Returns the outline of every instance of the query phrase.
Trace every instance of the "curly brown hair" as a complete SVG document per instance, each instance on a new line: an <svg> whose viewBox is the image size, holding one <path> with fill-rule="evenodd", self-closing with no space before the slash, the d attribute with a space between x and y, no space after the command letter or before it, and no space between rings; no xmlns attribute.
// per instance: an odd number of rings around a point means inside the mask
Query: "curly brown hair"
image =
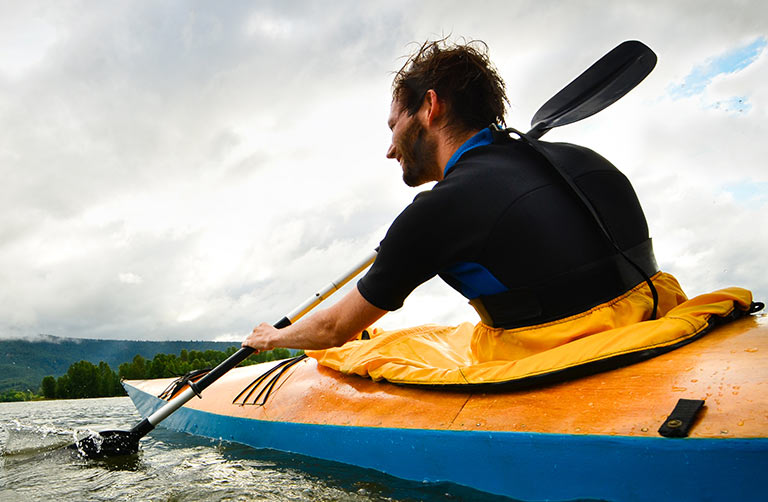
<svg viewBox="0 0 768 502"><path fill-rule="evenodd" d="M506 96L505 85L487 56L488 47L483 41L473 40L462 44L452 43L445 39L424 42L416 52L407 58L406 62L396 74L393 83L393 99L401 103L409 115L414 115L420 108L427 91L433 89L441 100L447 104L449 120L448 127L462 132L483 129L493 123L504 124L504 117L506 106L509 102Z"/></svg>

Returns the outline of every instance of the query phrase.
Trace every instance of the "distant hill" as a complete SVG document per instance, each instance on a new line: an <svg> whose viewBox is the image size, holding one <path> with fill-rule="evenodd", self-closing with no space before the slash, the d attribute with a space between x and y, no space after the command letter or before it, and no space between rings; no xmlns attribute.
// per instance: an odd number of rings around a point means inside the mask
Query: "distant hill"
<svg viewBox="0 0 768 502"><path fill-rule="evenodd" d="M143 341L80 339L42 335L31 340L15 339L0 339L0 393L11 390L37 391L44 376L51 375L57 377L65 373L71 364L83 360L97 364L104 360L116 373L120 364L131 361L137 353L147 359L152 359L157 353L179 354L182 349L202 351L209 350L223 351L230 347L240 345L235 342L179 341Z"/></svg>

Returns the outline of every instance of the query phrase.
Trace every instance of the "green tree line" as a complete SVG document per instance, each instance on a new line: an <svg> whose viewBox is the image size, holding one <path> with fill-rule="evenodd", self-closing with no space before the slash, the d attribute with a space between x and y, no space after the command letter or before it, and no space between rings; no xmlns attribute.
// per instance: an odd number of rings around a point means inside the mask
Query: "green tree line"
<svg viewBox="0 0 768 502"><path fill-rule="evenodd" d="M0 402L9 402L40 400L42 397L38 394L33 393L35 392L29 391L11 390L1 393L0 394Z"/></svg>
<svg viewBox="0 0 768 502"><path fill-rule="evenodd" d="M225 351L208 350L204 351L182 350L178 356L174 354L157 354L149 360L137 354L131 362L120 364L117 372L113 371L108 364L102 361L97 365L84 360L74 363L68 368L67 373L56 378L50 375L43 377L40 388L40 394L46 399L64 399L119 396L127 395L120 383L121 379L145 379L178 377L194 370L213 368L237 351L238 347L233 346ZM276 349L253 355L240 365L248 365L291 357L290 351L286 349ZM0 400L9 401L30 400L41 397L30 393L10 392L0 396Z"/></svg>
<svg viewBox="0 0 768 502"><path fill-rule="evenodd" d="M97 365L84 360L72 364L68 369L67 373L57 378L49 375L43 378L41 384L41 393L46 398L76 398L105 397L125 395L118 376L103 360Z"/></svg>

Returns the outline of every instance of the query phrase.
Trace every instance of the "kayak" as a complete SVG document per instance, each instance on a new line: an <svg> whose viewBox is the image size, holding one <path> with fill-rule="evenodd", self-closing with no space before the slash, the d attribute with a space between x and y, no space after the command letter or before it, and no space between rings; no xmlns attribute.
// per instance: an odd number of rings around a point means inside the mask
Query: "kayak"
<svg viewBox="0 0 768 502"><path fill-rule="evenodd" d="M638 363L572 380L513 390L503 385L455 388L398 385L340 373L306 357L235 368L214 382L199 398L194 398L162 422L163 427L192 434L303 455L378 470L407 480L456 483L489 493L524 500L758 500L765 496L761 476L768 472L768 315L750 315L719 327L690 344ZM174 379L128 380L122 383L142 417L148 417L184 387Z"/></svg>

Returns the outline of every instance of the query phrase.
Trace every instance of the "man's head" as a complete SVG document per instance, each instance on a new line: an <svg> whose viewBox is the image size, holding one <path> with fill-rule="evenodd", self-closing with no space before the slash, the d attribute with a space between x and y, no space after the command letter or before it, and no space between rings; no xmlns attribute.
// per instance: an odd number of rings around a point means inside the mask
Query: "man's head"
<svg viewBox="0 0 768 502"><path fill-rule="evenodd" d="M442 176L442 163L469 136L493 123L503 123L506 98L503 83L487 58L485 43L471 42L465 45L450 45L444 40L424 43L415 54L409 57L405 64L397 73L393 83L393 97L389 122L393 135L387 156L398 160L403 170L403 179L408 186L417 186L425 182L439 180Z"/></svg>
<svg viewBox="0 0 768 502"><path fill-rule="evenodd" d="M504 124L505 105L508 101L506 96L504 82L498 75L487 55L487 45L481 41L472 41L462 45L449 43L446 39L435 41L427 41L411 56L397 73L393 82L393 101L400 102L409 115L414 115L421 107L428 91L432 89L446 106L446 127L456 134L480 130L494 123Z"/></svg>

